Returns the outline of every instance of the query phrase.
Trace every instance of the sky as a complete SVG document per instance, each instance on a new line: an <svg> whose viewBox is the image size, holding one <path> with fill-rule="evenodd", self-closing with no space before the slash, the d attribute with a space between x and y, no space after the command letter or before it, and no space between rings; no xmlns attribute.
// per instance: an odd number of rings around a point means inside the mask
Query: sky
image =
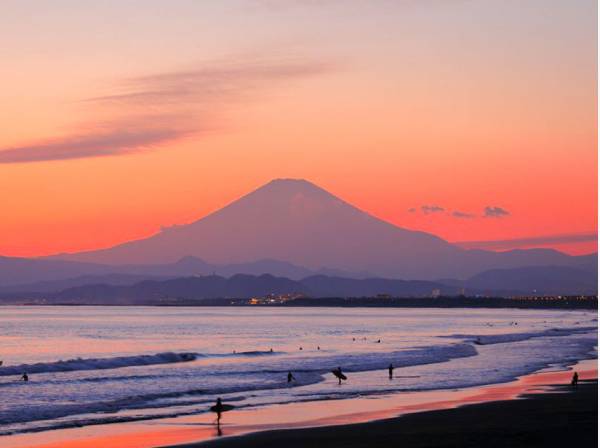
<svg viewBox="0 0 600 448"><path fill-rule="evenodd" d="M100 248L152 235L163 227L195 221L274 178L306 178L365 211L399 226L429 232L462 246L499 250L547 246L576 255L597 250L597 5L591 0L341 0L106 1L102 2L4 0L0 17L0 206L0 256L35 256Z"/></svg>

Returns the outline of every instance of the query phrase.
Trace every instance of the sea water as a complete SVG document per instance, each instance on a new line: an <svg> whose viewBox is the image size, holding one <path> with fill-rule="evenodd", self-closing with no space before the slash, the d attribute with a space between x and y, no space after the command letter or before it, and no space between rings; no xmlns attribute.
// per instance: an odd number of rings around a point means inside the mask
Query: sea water
<svg viewBox="0 0 600 448"><path fill-rule="evenodd" d="M371 396L406 391L449 389L504 382L549 367L560 368L582 359L597 358L597 320L595 311L474 309L195 307L0 307L0 423L0 435L103 423L132 421L206 413L217 397L240 408L295 402ZM341 387L330 371L339 367L349 378ZM394 378L389 379L387 367L394 365ZM296 379L290 383L286 381L289 370ZM23 373L29 374L29 382L19 380Z"/></svg>

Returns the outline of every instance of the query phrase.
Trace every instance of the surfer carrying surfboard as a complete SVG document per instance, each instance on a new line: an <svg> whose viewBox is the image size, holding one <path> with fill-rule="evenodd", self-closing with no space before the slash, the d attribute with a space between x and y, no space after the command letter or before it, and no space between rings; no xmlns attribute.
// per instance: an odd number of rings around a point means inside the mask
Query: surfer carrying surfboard
<svg viewBox="0 0 600 448"><path fill-rule="evenodd" d="M217 398L216 404L211 407L209 411L216 413L217 415L217 424L219 427L220 423L222 412L226 412L231 410L234 409L234 406L222 403L221 397Z"/></svg>
<svg viewBox="0 0 600 448"><path fill-rule="evenodd" d="M340 385L342 384L342 380L347 380L347 378L343 373L341 367L337 367L339 368L332 370L332 372L334 375L338 380L338 384Z"/></svg>
<svg viewBox="0 0 600 448"><path fill-rule="evenodd" d="M220 424L221 417L223 410L223 406L221 398L219 397L216 402L215 406L213 407L214 409L214 411L217 415L217 424Z"/></svg>

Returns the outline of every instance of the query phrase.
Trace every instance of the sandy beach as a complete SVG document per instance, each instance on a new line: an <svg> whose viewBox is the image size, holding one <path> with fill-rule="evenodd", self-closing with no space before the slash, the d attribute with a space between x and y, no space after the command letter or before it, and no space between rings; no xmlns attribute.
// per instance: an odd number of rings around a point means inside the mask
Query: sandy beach
<svg viewBox="0 0 600 448"><path fill-rule="evenodd" d="M19 435L4 439L11 448L135 448L216 446L220 447L257 446L310 446L317 442L341 446L371 446L379 442L390 446L481 446L561 446L575 441L582 446L594 444L597 428L597 360L586 360L572 367L579 372L582 381L577 391L567 386L573 370L552 371L548 370L525 376L508 383L462 389L404 393L377 397L297 403L236 410L226 413L219 433L210 414L189 417L110 425L99 425Z"/></svg>
<svg viewBox="0 0 600 448"><path fill-rule="evenodd" d="M276 447L285 446L289 448L313 446L356 447L382 446L419 448L430 447L563 447L568 446L597 447L597 380L591 380L580 385L576 391L567 386L557 386L553 391L541 394L527 395L520 399L465 406L460 408L418 413L396 418L360 424L304 429L272 431L216 440L211 442L184 445L188 448L199 447L231 448L244 447Z"/></svg>

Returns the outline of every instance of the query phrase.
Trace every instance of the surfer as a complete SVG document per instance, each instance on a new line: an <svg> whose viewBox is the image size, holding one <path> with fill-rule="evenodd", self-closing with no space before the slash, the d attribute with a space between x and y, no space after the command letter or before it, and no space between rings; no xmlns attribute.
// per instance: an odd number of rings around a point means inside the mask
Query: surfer
<svg viewBox="0 0 600 448"><path fill-rule="evenodd" d="M291 372L290 370L287 375L287 382L289 383L296 380L292 373Z"/></svg>
<svg viewBox="0 0 600 448"><path fill-rule="evenodd" d="M29 379L28 375L26 374L28 373L23 373L22 377L21 378L23 382L24 380L26 383Z"/></svg>
<svg viewBox="0 0 600 448"><path fill-rule="evenodd" d="M578 373L576 372L574 372L572 377L571 384L574 388L577 388L578 384Z"/></svg>
<svg viewBox="0 0 600 448"><path fill-rule="evenodd" d="M347 378L343 373L341 367L336 368L338 369L331 370L335 377L336 376L338 380L338 384L340 385L342 384L342 380L347 380Z"/></svg>
<svg viewBox="0 0 600 448"><path fill-rule="evenodd" d="M219 397L216 402L215 406L213 408L214 411L217 415L217 425L220 425L221 416L223 411L223 406L221 398Z"/></svg>
<svg viewBox="0 0 600 448"><path fill-rule="evenodd" d="M390 364L388 368L389 377L390 381L393 377L393 372L394 368L392 364Z"/></svg>
<svg viewBox="0 0 600 448"><path fill-rule="evenodd" d="M375 342L377 343L381 343L381 339L379 339Z"/></svg>

